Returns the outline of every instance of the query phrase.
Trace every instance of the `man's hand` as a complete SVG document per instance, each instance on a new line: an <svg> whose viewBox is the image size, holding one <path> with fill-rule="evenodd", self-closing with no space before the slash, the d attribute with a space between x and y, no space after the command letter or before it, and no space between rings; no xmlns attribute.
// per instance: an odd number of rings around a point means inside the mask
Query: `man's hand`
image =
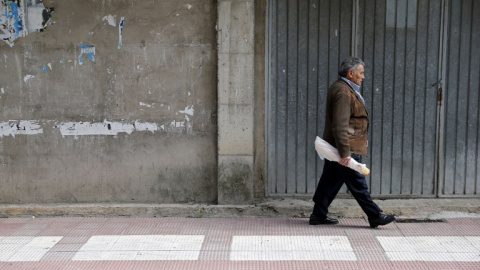
<svg viewBox="0 0 480 270"><path fill-rule="evenodd" d="M349 155L348 157L342 158L338 161L338 163L344 166L348 166L348 164L350 161L351 157Z"/></svg>

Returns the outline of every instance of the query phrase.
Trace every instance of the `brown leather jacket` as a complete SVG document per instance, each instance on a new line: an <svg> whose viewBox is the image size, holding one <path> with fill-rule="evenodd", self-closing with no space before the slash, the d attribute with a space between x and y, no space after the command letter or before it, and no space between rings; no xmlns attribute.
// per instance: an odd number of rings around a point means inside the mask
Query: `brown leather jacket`
<svg viewBox="0 0 480 270"><path fill-rule="evenodd" d="M332 84L328 90L326 105L326 114L325 129L322 138L337 148L342 158L349 156L353 153L363 155L367 155L367 139L369 122L368 115L364 104L352 88L340 78Z"/></svg>

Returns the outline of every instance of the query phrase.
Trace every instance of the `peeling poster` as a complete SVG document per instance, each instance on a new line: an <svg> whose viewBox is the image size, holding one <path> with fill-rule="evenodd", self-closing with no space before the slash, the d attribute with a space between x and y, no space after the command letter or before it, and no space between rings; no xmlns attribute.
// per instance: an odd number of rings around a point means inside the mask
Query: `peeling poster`
<svg viewBox="0 0 480 270"><path fill-rule="evenodd" d="M123 33L124 19L125 21L124 17L121 17L119 25L119 36L118 49L122 49L121 48L123 44L122 37L123 37Z"/></svg>
<svg viewBox="0 0 480 270"><path fill-rule="evenodd" d="M51 13L55 10L52 8L46 8L43 4L41 0L0 0L0 39L7 43L11 47L13 47L15 39L25 36L33 32L41 32L46 28L51 17Z"/></svg>
<svg viewBox="0 0 480 270"><path fill-rule="evenodd" d="M87 55L87 56L93 63L95 60L95 47L90 45L82 45L78 48L80 48L80 54L78 58L79 64L82 65L84 61L83 60L83 55Z"/></svg>

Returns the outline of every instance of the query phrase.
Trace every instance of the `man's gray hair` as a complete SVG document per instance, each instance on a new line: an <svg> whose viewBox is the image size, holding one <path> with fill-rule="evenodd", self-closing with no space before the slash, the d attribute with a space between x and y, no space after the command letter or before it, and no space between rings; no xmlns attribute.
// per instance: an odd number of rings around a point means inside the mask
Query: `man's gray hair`
<svg viewBox="0 0 480 270"><path fill-rule="evenodd" d="M346 77L348 73L349 70L356 70L360 65L365 66L364 61L363 63L362 59L355 57L348 57L341 63L338 74L342 77Z"/></svg>

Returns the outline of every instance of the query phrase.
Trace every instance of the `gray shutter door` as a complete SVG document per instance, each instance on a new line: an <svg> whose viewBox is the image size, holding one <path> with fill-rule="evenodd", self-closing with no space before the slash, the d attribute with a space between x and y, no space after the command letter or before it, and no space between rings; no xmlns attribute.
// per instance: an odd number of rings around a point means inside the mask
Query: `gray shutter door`
<svg viewBox="0 0 480 270"><path fill-rule="evenodd" d="M480 0L455 0L447 2L450 6L449 10L448 23L446 34L447 38L445 43L446 49L446 69L444 75L446 88L443 94L445 122L442 132L443 141L441 145L442 151L442 161L440 168L440 196L479 196L480 188L480 127L479 123L480 115L479 107L480 101L479 93L480 89Z"/></svg>
<svg viewBox="0 0 480 270"><path fill-rule="evenodd" d="M310 0L269 1L267 79L267 193L271 195L313 195L324 164L317 158L313 145L315 136L323 134L325 96L329 85L337 78L338 65L347 56L354 55L362 58L366 64L366 76L362 88L370 118L369 141L369 155L363 159L371 169L371 175L367 177L372 195L376 197L418 197L476 195L479 187L480 140L479 111L479 82L480 58L474 49L479 48L480 1L464 0L441 1L429 0ZM344 187L340 193L347 193Z"/></svg>
<svg viewBox="0 0 480 270"><path fill-rule="evenodd" d="M352 34L352 0L332 1L328 0L316 1L280 0L278 1L269 1L269 24L268 73L267 107L266 114L268 124L267 131L267 166L268 182L267 193L271 195L298 194L313 194L323 165L317 156L313 147L315 136L321 136L324 123L324 107L326 91L330 83L337 78L337 72L339 61L351 54Z"/></svg>
<svg viewBox="0 0 480 270"><path fill-rule="evenodd" d="M370 147L368 163L371 167L370 188L373 195L385 197L392 196L417 196L428 197L436 195L436 142L438 108L436 83L439 81L441 48L441 18L442 14L441 1L417 0L419 1L393 0L382 1L366 0L359 2L357 41L356 52L366 63L366 79L363 84L363 91L371 118L370 135Z"/></svg>

